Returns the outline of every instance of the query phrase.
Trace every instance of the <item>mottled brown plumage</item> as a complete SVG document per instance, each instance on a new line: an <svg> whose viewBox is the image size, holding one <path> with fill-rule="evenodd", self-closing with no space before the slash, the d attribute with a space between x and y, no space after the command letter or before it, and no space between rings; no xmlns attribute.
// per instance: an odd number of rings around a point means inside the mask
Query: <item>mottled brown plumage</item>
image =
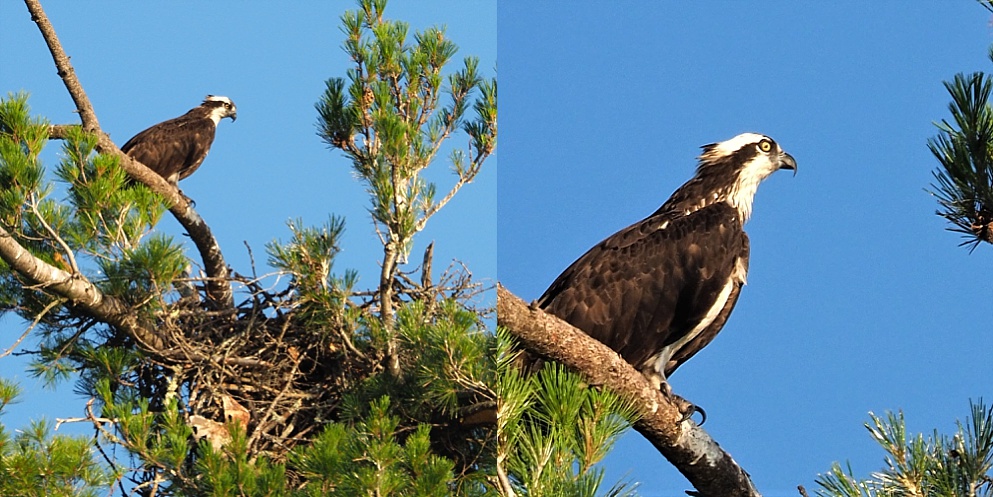
<svg viewBox="0 0 993 497"><path fill-rule="evenodd" d="M705 146L695 176L675 192L655 213L600 242L566 269L550 286L538 301L539 306L608 345L660 387L677 368L710 342L722 328L735 305L747 274L750 241L742 228L751 211L751 202L759 181L780 168L796 169L795 160L766 136L748 133L724 142Z"/></svg>
<svg viewBox="0 0 993 497"><path fill-rule="evenodd" d="M221 118L228 117L235 121L237 109L231 100L226 97L209 95L201 105L192 109L182 116L159 123L139 133L126 142L121 148L123 152L153 170L173 185L178 187L178 181L186 178L195 172L203 162L213 142L217 125Z"/></svg>

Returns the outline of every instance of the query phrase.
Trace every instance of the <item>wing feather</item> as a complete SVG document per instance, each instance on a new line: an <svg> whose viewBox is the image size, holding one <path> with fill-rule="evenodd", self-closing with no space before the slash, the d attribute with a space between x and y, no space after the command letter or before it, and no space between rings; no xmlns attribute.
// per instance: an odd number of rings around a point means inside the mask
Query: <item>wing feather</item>
<svg viewBox="0 0 993 497"><path fill-rule="evenodd" d="M173 183L190 175L201 165L212 144L216 129L211 120L205 118L186 115L155 125L139 133L126 142L121 148L124 153L141 162L164 178Z"/></svg>
<svg viewBox="0 0 993 497"><path fill-rule="evenodd" d="M748 242L736 210L723 201L685 215L679 212L657 213L622 230L597 244L571 265L555 280L538 302L539 306L570 323L617 351L629 362L639 367L664 348L687 335L708 314L742 257L747 268ZM674 354L678 359L672 370L713 339L730 314L740 289L738 284L721 312L711 325Z"/></svg>

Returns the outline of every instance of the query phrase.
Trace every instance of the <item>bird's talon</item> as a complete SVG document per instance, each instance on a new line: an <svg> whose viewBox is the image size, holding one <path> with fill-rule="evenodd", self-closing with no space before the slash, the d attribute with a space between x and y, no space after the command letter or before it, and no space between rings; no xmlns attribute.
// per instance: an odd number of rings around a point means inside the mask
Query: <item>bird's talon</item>
<svg viewBox="0 0 993 497"><path fill-rule="evenodd" d="M696 425L701 426L707 421L707 415L705 410L694 404L690 404L690 408L687 412L683 414L683 418L680 420L680 424L685 421L692 420L693 415L698 412L701 414L701 421Z"/></svg>

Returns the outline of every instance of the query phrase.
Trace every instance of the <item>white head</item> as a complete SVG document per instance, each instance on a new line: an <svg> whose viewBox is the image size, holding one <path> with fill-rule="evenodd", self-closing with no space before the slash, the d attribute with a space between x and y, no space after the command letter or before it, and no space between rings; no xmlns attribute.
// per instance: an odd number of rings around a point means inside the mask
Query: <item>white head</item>
<svg viewBox="0 0 993 497"><path fill-rule="evenodd" d="M795 159L787 153L773 140L767 136L754 133L744 133L725 141L705 146L700 158L700 167L697 174L705 170L713 170L722 176L735 178L727 191L727 202L739 210L743 221L750 217L752 201L759 183L778 169L792 169L795 173L797 166Z"/></svg>
<svg viewBox="0 0 993 497"><path fill-rule="evenodd" d="M209 109L209 116L216 126L222 118L229 118L234 122L237 116L237 110L235 104L229 98L224 96L208 95L200 105Z"/></svg>

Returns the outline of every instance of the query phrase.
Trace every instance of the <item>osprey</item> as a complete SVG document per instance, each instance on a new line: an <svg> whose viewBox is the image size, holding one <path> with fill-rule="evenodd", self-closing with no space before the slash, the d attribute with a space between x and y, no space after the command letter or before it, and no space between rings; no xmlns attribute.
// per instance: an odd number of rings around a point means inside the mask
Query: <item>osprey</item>
<svg viewBox="0 0 993 497"><path fill-rule="evenodd" d="M203 162L213 142L217 125L222 118L230 118L234 123L237 110L234 103L228 97L208 95L202 104L179 117L165 121L150 127L139 133L126 142L121 148L123 152L153 170L178 189L178 181L190 176Z"/></svg>
<svg viewBox="0 0 993 497"><path fill-rule="evenodd" d="M714 339L729 317L747 277L749 241L743 227L751 212L753 198L759 183L778 169L796 170L796 160L768 136L747 132L720 143L703 146L695 176L683 185L653 214L603 240L568 267L537 300L537 305L612 348L666 394L672 393L665 381L678 367Z"/></svg>

